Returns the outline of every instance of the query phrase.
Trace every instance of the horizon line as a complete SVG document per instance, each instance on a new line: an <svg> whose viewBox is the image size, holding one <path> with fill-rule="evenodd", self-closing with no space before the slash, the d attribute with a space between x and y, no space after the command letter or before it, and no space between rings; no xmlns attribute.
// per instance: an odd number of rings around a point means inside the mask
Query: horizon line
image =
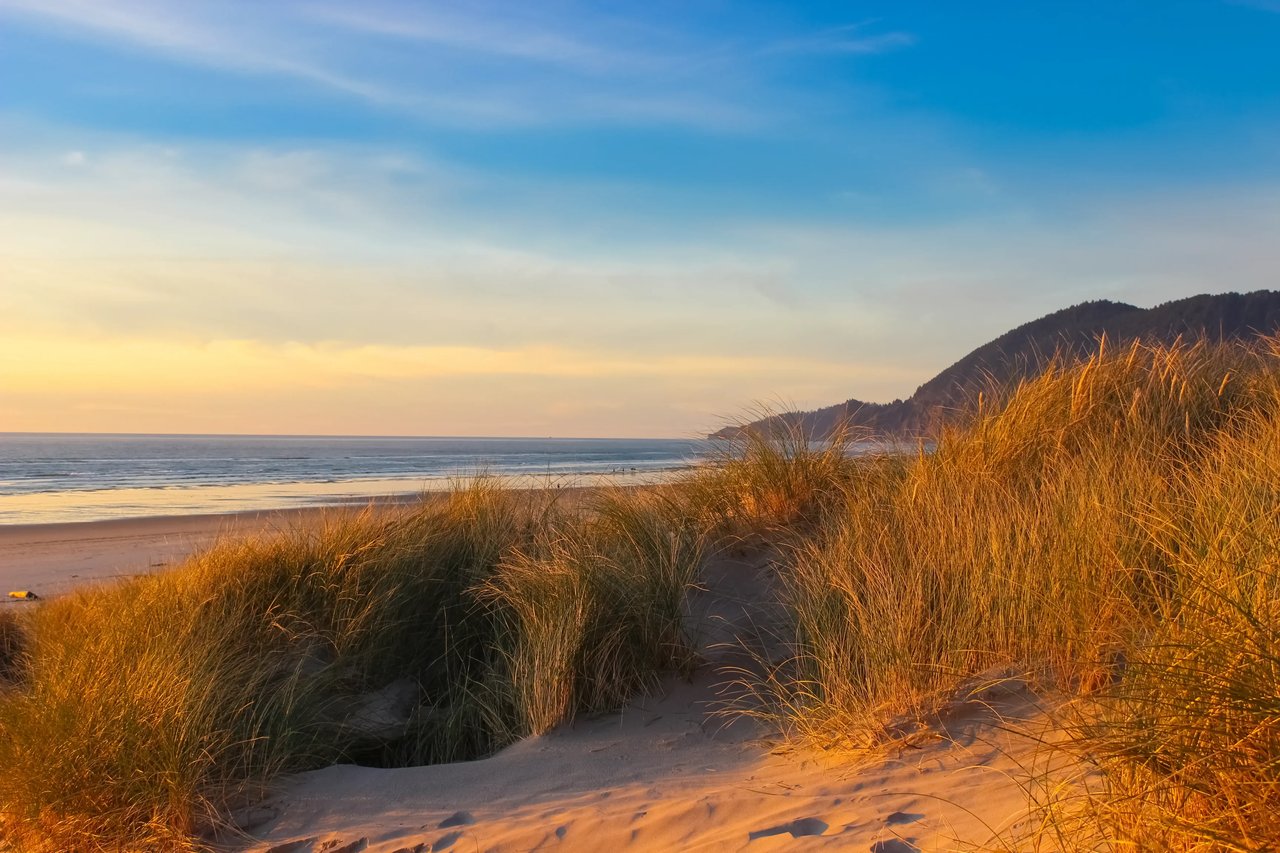
<svg viewBox="0 0 1280 853"><path fill-rule="evenodd" d="M684 441L705 440L706 436L695 438L668 436L655 437L621 436L519 435L433 435L387 434L273 433L157 432L72 431L56 430L0 430L0 437L11 436L94 436L117 437L184 438L305 438L328 439L396 439L413 440L436 439L487 440L564 440L601 441Z"/></svg>

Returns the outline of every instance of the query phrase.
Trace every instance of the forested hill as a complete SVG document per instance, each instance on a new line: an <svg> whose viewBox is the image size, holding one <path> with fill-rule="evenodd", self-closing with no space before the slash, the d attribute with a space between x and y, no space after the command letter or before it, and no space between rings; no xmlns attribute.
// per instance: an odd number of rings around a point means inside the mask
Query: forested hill
<svg viewBox="0 0 1280 853"><path fill-rule="evenodd" d="M920 386L910 398L889 403L870 403L855 399L814 411L787 413L719 431L712 437L730 437L742 429L767 430L784 425L799 425L807 435L821 437L829 434L841 423L883 434L916 435L926 433L985 386L1009 387L1024 375L1038 371L1055 352L1074 358L1095 351L1101 337L1118 346L1138 339L1150 342L1171 342L1178 338L1206 337L1212 340L1243 338L1280 332L1280 291L1258 291L1250 293L1205 294L1161 304L1148 309L1104 300L1081 303L1026 323L974 350Z"/></svg>

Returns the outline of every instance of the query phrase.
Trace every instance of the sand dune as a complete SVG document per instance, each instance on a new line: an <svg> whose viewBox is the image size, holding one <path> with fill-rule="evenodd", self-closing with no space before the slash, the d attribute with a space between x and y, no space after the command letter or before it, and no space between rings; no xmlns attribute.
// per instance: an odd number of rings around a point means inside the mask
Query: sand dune
<svg viewBox="0 0 1280 853"><path fill-rule="evenodd" d="M1017 833L1029 815L1026 781L1039 763L1033 744L1047 724L1028 695L1015 688L956 708L930 733L871 758L787 748L775 732L749 718L726 719L720 712L735 668L752 662L739 638L759 656L779 653L758 639L770 618L770 568L764 558L717 561L695 606L701 612L706 662L691 680L670 680L661 696L637 701L621 713L579 720L548 735L523 741L485 760L396 770L340 765L287 778L271 798L238 816L250 838L228 846L257 853L398 853L446 850L771 850L825 847L893 853L988 847L996 836Z"/></svg>
<svg viewBox="0 0 1280 853"><path fill-rule="evenodd" d="M768 743L736 733L707 732L688 702L697 689L682 685L663 700L634 707L620 719L599 719L519 744L485 761L392 770L343 766L298 775L253 815L251 851L312 853L323 851L484 850L763 850L832 847L898 853L913 850L955 850L967 843L985 848L999 832L1013 832L1028 813L1022 762L1034 761L1029 741L1005 734L975 716L960 739L904 749L862 764L809 752L767 754Z"/></svg>

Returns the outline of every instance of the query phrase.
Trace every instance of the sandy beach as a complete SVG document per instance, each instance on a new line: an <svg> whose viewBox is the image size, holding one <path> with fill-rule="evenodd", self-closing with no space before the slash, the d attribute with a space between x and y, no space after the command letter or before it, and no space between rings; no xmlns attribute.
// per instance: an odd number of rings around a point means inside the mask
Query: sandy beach
<svg viewBox="0 0 1280 853"><path fill-rule="evenodd" d="M314 522L327 514L362 511L367 508L394 509L440 498L444 491L403 495L392 495L313 506L230 513L161 516L45 524L0 524L0 583L5 590L30 590L42 597L56 596L80 586L163 570L181 563L186 557L224 537L250 536ZM586 492L590 487L571 486L555 490L566 500Z"/></svg>
<svg viewBox="0 0 1280 853"><path fill-rule="evenodd" d="M176 516L33 525L0 525L0 586L8 590L30 590L45 598L64 593L75 587L161 570L175 564L224 535L247 535L304 521L326 511L322 507L232 514Z"/></svg>

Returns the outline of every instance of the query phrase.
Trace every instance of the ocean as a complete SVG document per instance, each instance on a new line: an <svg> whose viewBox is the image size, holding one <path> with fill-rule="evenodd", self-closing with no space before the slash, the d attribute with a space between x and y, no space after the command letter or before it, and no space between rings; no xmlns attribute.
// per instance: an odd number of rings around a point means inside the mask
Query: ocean
<svg viewBox="0 0 1280 853"><path fill-rule="evenodd" d="M665 439L441 438L0 433L0 524L28 524L152 516L221 513L361 501L376 496L413 493L444 488L454 481L481 473L511 478L522 484L572 485L599 482L650 482L707 458L706 442Z"/></svg>

